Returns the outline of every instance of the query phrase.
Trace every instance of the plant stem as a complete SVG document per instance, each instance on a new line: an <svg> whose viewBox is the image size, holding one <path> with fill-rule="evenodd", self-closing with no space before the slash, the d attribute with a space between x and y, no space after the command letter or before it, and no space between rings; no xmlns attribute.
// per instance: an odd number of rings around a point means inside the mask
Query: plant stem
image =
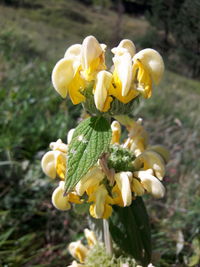
<svg viewBox="0 0 200 267"><path fill-rule="evenodd" d="M112 241L109 230L109 225L107 220L105 219L103 219L103 227L104 241L106 249L106 251L111 257L113 253Z"/></svg>

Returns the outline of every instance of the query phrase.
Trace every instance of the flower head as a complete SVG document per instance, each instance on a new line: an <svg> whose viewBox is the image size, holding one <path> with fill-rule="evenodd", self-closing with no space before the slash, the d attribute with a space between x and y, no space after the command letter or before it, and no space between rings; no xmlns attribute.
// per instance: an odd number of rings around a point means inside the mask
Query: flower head
<svg viewBox="0 0 200 267"><path fill-rule="evenodd" d="M69 47L64 56L55 66L52 73L52 83L57 92L64 98L69 95L74 105L82 102L86 103L90 101L87 95L88 90L92 85L93 89L89 94L94 94L93 103L98 111L103 112L113 111L112 106L112 102L115 100L125 105L141 95L146 98L150 97L152 93L152 88L153 82L158 84L162 76L164 70L164 66L162 58L158 52L152 49L145 49L137 53L136 52L135 46L131 40L125 39L120 42L119 45L111 50L114 54L112 71L106 70L105 57L106 44L100 44L94 36L89 36L84 39L82 44L76 44ZM114 112L119 112L114 109Z"/></svg>

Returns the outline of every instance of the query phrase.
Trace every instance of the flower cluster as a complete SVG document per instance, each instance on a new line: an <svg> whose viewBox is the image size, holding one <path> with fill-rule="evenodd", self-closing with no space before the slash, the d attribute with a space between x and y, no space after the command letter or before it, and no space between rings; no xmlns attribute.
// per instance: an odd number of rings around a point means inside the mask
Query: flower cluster
<svg viewBox="0 0 200 267"><path fill-rule="evenodd" d="M96 38L92 36L89 36L84 39L82 44L76 44L69 47L66 52L63 58L57 62L52 73L52 79L53 85L57 92L64 98L66 98L68 94L74 104L78 104L82 102L87 102L87 90L92 87L93 100L96 107L100 112L106 112L112 108L112 103L116 100L122 103L126 104L130 102L141 95L145 98L151 97L152 91L152 83L158 84L162 76L164 69L164 64L162 58L158 52L152 49L144 49L137 53L136 52L135 46L131 40L125 39L120 42L119 45L111 50L114 55L113 60L113 65L109 71L107 68L105 62L105 57L106 45L98 42Z"/></svg>
<svg viewBox="0 0 200 267"><path fill-rule="evenodd" d="M108 218L112 213L112 205L117 205L123 207L130 206L136 197L148 193L157 198L164 197L165 189L161 182L165 174L165 166L169 159L169 152L161 145L149 146L148 141L148 135L143 126L141 118L136 121L126 116L118 116L116 120L111 123L112 134L112 138L109 150L109 153L103 154L96 164L90 168L86 175L82 177L71 192L64 196L64 179L66 171L66 161L68 145L64 144L60 139L56 142L50 144L51 151L47 152L42 159L42 166L44 173L52 178L60 177L61 181L53 193L52 198L53 205L58 209L63 210L67 210L71 208L71 203L80 204L87 203L90 205L89 209L90 215L96 218ZM121 135L121 123L125 126L128 132L128 137L120 143ZM72 129L68 135L68 144L70 143L73 132Z"/></svg>
<svg viewBox="0 0 200 267"><path fill-rule="evenodd" d="M83 263L85 262L85 258L86 258L89 252L98 242L94 232L88 229L84 229L84 234L87 241L87 246L82 243L81 240L76 241L69 244L68 249L70 253L75 259L69 267L78 267L85 266ZM79 264L76 260L78 260L78 261L83 264Z"/></svg>

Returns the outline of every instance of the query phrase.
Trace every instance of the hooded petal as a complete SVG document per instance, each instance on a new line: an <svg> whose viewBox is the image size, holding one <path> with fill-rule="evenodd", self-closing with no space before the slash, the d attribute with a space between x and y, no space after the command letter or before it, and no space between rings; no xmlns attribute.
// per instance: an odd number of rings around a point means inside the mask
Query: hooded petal
<svg viewBox="0 0 200 267"><path fill-rule="evenodd" d="M55 66L52 73L52 82L55 89L63 98L67 98L66 97L68 93L68 87L69 85L72 81L74 77L75 73L75 71L73 65L73 58L64 58L60 60L59 60Z"/></svg>
<svg viewBox="0 0 200 267"><path fill-rule="evenodd" d="M42 169L45 174L53 179L56 178L57 174L63 176L63 172L65 172L66 166L65 164L66 160L66 154L63 153L59 151L48 151L43 157L41 163Z"/></svg>
<svg viewBox="0 0 200 267"><path fill-rule="evenodd" d="M132 179L132 173L130 172L120 172L115 174L115 178L117 185L121 192L122 197L124 205L124 206L128 206L131 205L132 201L132 197L131 186L130 180Z"/></svg>
<svg viewBox="0 0 200 267"><path fill-rule="evenodd" d="M87 247L82 244L80 240L79 241L73 242L70 243L68 247L68 249L71 255L82 263L83 263L88 253L88 251Z"/></svg>
<svg viewBox="0 0 200 267"><path fill-rule="evenodd" d="M68 201L68 196L63 196L64 192L64 183L62 180L59 184L59 185L54 191L52 195L52 203L54 206L55 207L60 210L64 211L65 210L69 210L71 207L70 203Z"/></svg>
<svg viewBox="0 0 200 267"><path fill-rule="evenodd" d="M98 219L103 218L107 218L111 215L112 211L112 207L108 204L112 204L113 202L106 189L104 185L103 184L95 188L95 190L89 196L88 202L94 202L90 207L90 213L93 217Z"/></svg>
<svg viewBox="0 0 200 267"><path fill-rule="evenodd" d="M161 156L157 153L153 151L147 150L141 154L134 160L133 164L136 169L140 169L141 168L142 170L153 169L155 176L161 180L162 180L165 174L165 164Z"/></svg>
<svg viewBox="0 0 200 267"><path fill-rule="evenodd" d="M98 110L103 111L104 111L105 104L108 97L108 92L111 85L112 79L112 74L107 71L100 71L97 75L96 83L94 91L94 98L95 104Z"/></svg>
<svg viewBox="0 0 200 267"><path fill-rule="evenodd" d="M85 38L82 45L81 54L81 63L83 71L83 75L85 78L85 79L89 81L93 79L95 77L93 77L96 73L98 71L105 69L105 65L104 52L106 46L104 45L100 45L96 38L93 36L89 36Z"/></svg>
<svg viewBox="0 0 200 267"><path fill-rule="evenodd" d="M55 142L51 142L50 144L50 148L55 151L56 150L60 151L64 153L67 153L68 147L65 143L63 143L61 139L59 139Z"/></svg>
<svg viewBox="0 0 200 267"><path fill-rule="evenodd" d="M71 46L66 50L64 57L66 58L75 57L76 57L77 60L80 60L81 52L82 45L80 44L75 44Z"/></svg>
<svg viewBox="0 0 200 267"><path fill-rule="evenodd" d="M78 195L82 196L85 192L87 190L92 187L99 185L100 181L104 179L105 174L101 171L101 169L96 166L93 166L88 172L78 183L75 188L76 191Z"/></svg>
<svg viewBox="0 0 200 267"><path fill-rule="evenodd" d="M123 39L119 44L117 47L115 47L111 50L114 54L119 56L124 54L128 52L131 56L132 58L135 54L136 50L134 43L131 40L127 39Z"/></svg>
<svg viewBox="0 0 200 267"><path fill-rule="evenodd" d="M164 64L163 60L161 56L157 51L153 49L147 48L148 49L144 49L139 52L133 57L133 61L139 60L147 69L149 72L155 84L158 84L160 81L162 77L164 70Z"/></svg>
<svg viewBox="0 0 200 267"><path fill-rule="evenodd" d="M165 189L161 182L155 177L152 174L152 170L145 170L147 171L142 171L134 172L134 176L139 178L140 179L142 184L147 191L147 192L151 193L154 197L158 198L162 198L163 197L165 193Z"/></svg>
<svg viewBox="0 0 200 267"><path fill-rule="evenodd" d="M123 97L127 96L130 90L131 85L133 77L132 68L132 59L130 54L129 53L125 53L121 56L116 56L113 58L114 66L114 71L113 75L114 79L114 82L121 92L121 94Z"/></svg>

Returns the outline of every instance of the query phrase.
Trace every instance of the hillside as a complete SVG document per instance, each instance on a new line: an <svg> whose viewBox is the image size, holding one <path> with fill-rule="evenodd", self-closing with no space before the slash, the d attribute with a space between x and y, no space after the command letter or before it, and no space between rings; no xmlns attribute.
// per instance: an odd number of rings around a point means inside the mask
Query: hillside
<svg viewBox="0 0 200 267"><path fill-rule="evenodd" d="M52 69L56 61L62 56L69 45L80 42L86 36L91 34L96 36L100 41L108 44L108 50L114 45L117 23L117 13L108 9L101 10L98 6L89 8L74 0L48 0L34 1L35 8L16 8L0 5L0 84L1 115L0 146L1 166L0 175L2 179L0 187L3 200L0 205L1 242L0 263L4 266L62 266L69 261L66 250L66 244L80 235L84 225L80 226L74 213L62 214L54 210L49 204L52 190L55 184L42 174L40 166L41 155L47 150L49 142L58 138L66 139L66 131L75 126L80 106L72 107L70 101L61 99L52 88L50 77ZM200 220L199 216L200 194L200 165L199 161L200 153L199 141L200 137L200 82L186 78L166 70L163 82L154 91L151 99L141 103L134 112L134 116L144 118L144 124L149 132L152 143L161 143L170 149L171 157L165 182L167 194L164 200L155 200L148 198L146 202L151 219L153 236L153 249L156 266L172 266L176 261L178 266L187 266L188 262L198 262L198 250ZM144 18L134 18L124 14L121 27L121 36L133 40L139 49L141 40L150 27ZM181 243L180 236L184 237L184 245L180 253L176 256L176 246ZM16 239L20 245L16 249Z"/></svg>

